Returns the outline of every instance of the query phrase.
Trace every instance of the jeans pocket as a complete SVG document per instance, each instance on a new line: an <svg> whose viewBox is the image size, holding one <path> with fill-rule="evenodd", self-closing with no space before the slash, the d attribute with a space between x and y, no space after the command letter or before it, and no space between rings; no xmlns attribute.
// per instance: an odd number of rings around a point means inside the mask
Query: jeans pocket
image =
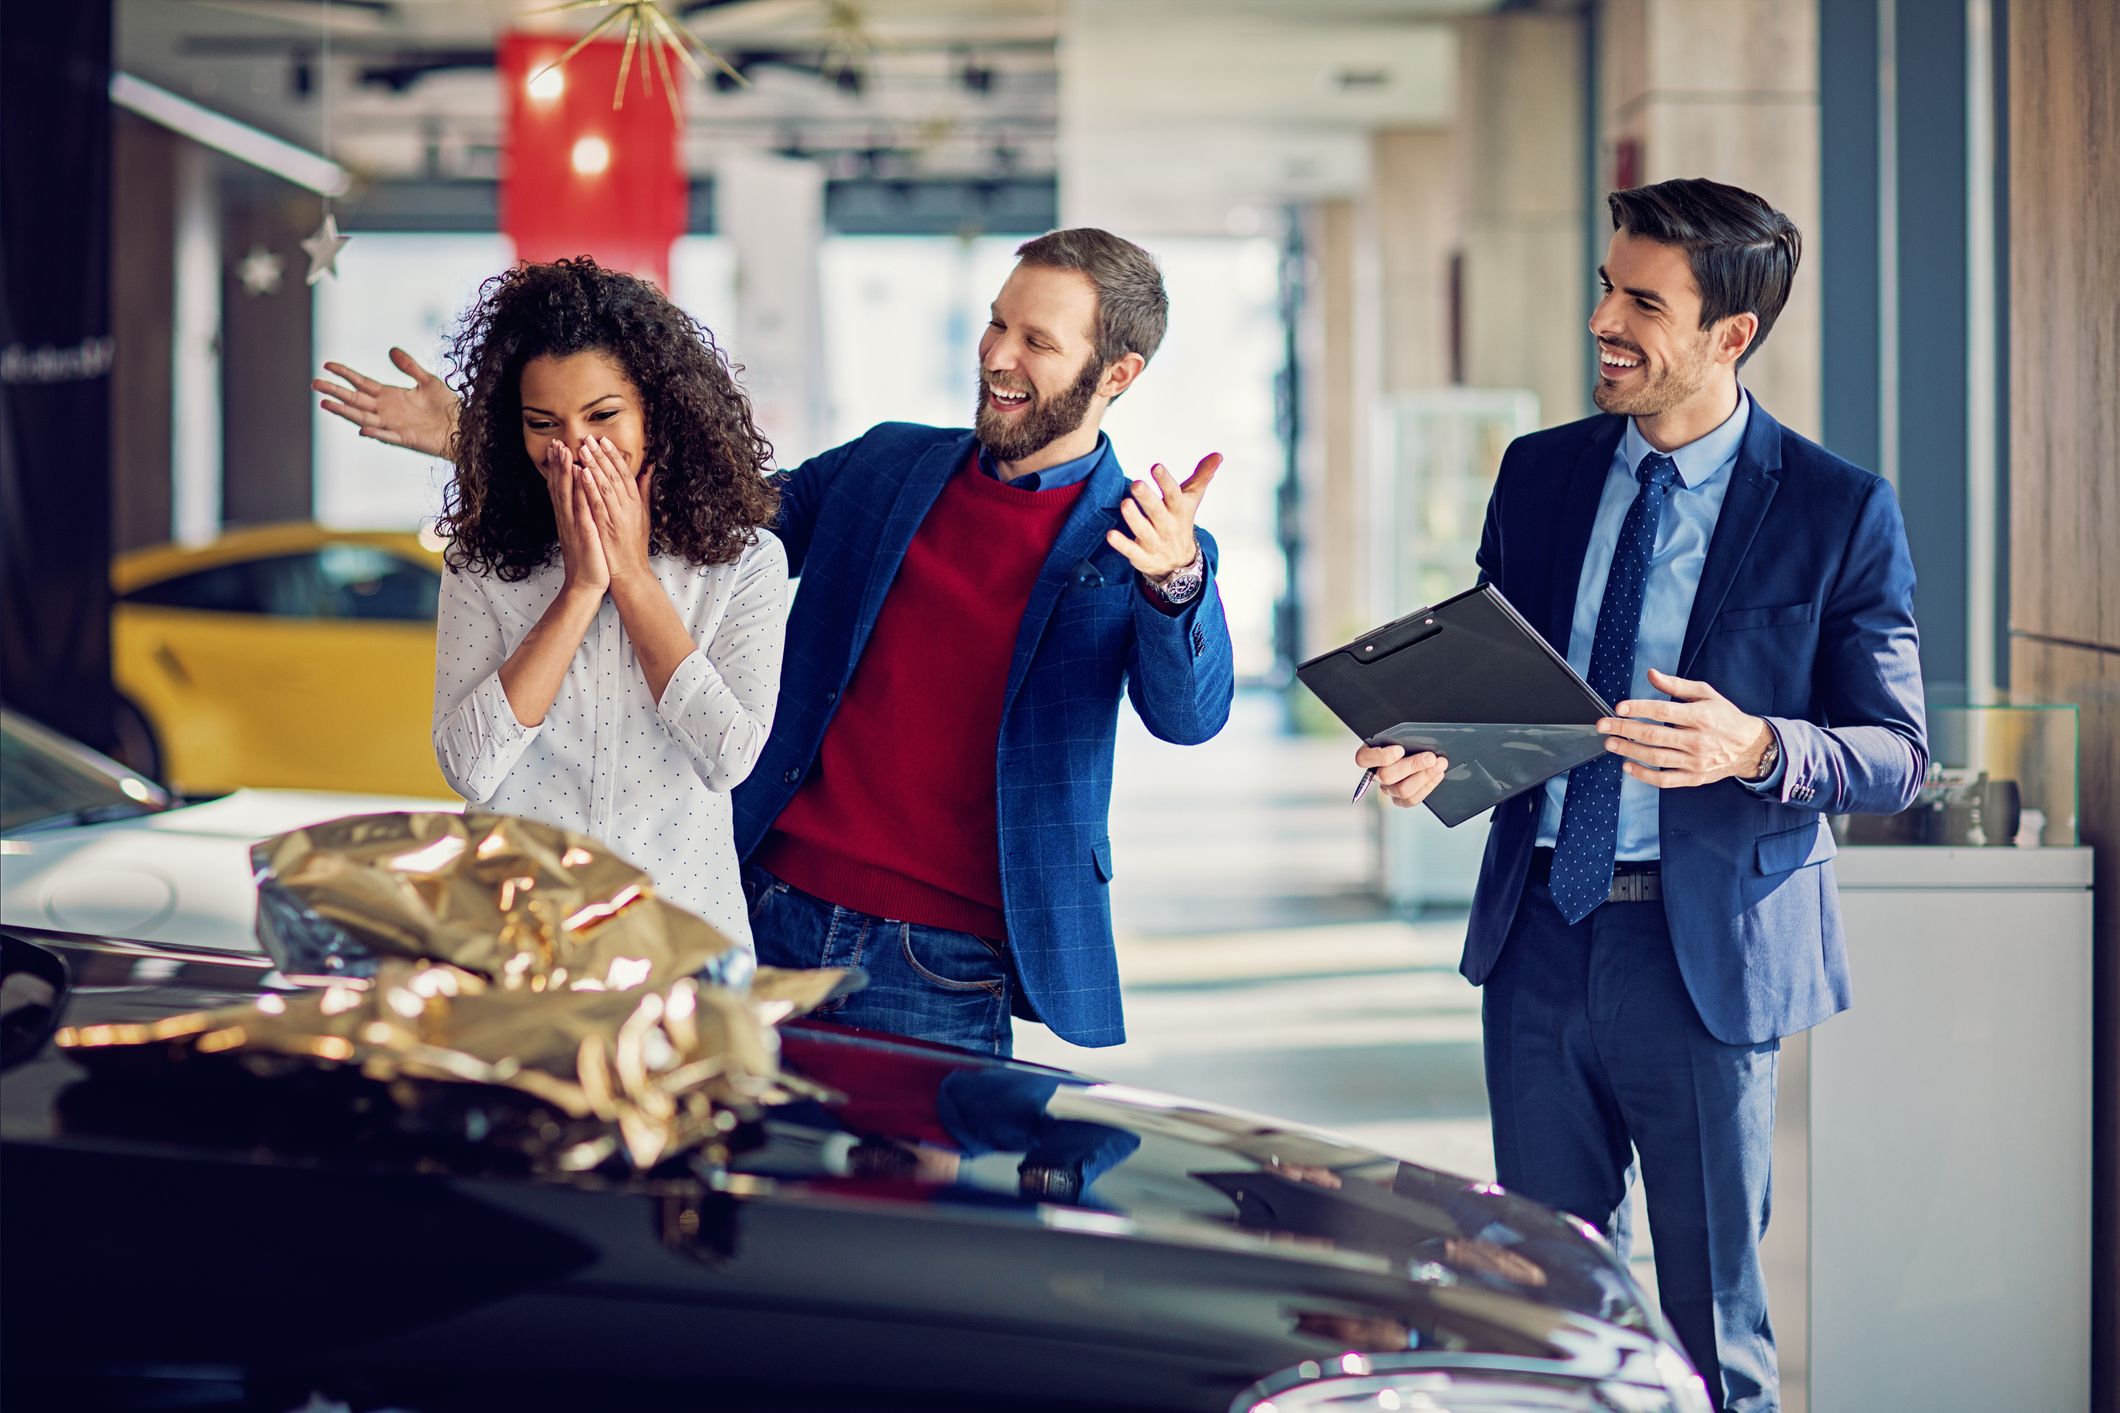
<svg viewBox="0 0 2120 1413"><path fill-rule="evenodd" d="M741 881L746 900L748 918L755 923L767 902L776 895L787 891L788 885L755 866L748 866L742 869Z"/></svg>
<svg viewBox="0 0 2120 1413"><path fill-rule="evenodd" d="M903 954L908 965L917 976L937 987L958 992L982 991L999 996L1005 987L1005 967L995 946L971 934L900 923Z"/></svg>

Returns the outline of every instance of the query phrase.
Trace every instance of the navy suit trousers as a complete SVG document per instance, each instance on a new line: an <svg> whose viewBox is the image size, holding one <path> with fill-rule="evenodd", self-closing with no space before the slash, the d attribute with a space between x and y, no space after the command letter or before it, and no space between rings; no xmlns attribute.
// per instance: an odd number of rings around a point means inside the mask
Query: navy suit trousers
<svg viewBox="0 0 2120 1413"><path fill-rule="evenodd" d="M1602 904L1579 924L1564 921L1543 881L1529 883L1483 995L1485 1062L1499 1180L1506 1187L1580 1216L1606 1232L1624 1258L1630 1238L1627 1196L1640 1161L1662 1308L1724 1413L1772 1413L1779 1405L1774 1346L1758 1247L1770 1212L1770 1167L1779 1040L1740 1046L1719 1041L1705 1028L1680 972L1661 902Z"/></svg>

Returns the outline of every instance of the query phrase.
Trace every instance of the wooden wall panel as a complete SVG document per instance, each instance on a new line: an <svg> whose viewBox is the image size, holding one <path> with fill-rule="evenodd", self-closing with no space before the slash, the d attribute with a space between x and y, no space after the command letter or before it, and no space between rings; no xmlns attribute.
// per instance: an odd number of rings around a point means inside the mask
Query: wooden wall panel
<svg viewBox="0 0 2120 1413"><path fill-rule="evenodd" d="M2012 682L2019 697L2078 702L2083 707L2081 833L2097 850L2094 1103L2093 1406L2097 1413L2120 1413L2120 236L2120 5L2110 0L2008 0L2008 37L2011 416L2010 421Z"/></svg>
<svg viewBox="0 0 2120 1413"><path fill-rule="evenodd" d="M2012 629L2081 643L2120 649L2120 233L2120 5L2110 0L2019 0L2009 6L2011 390Z"/></svg>

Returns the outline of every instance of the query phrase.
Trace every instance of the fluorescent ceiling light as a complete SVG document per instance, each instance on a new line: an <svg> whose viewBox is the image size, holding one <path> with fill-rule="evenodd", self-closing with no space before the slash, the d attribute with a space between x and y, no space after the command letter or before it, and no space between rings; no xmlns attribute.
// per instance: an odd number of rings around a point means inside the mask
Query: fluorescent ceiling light
<svg viewBox="0 0 2120 1413"><path fill-rule="evenodd" d="M110 97L117 105L191 139L328 198L342 196L350 187L351 175L345 168L319 155L181 97L129 73L116 72L110 80Z"/></svg>

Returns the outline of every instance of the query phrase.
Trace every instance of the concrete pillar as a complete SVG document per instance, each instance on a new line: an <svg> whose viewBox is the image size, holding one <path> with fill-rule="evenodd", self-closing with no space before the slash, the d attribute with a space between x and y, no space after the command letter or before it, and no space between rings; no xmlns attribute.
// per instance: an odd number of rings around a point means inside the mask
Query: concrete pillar
<svg viewBox="0 0 2120 1413"><path fill-rule="evenodd" d="M1607 188L1679 177L1708 177L1752 190L1789 216L1806 236L1803 263L1792 295L1765 347L1747 364L1743 381L1781 423L1814 438L1820 429L1820 177L1817 0L1608 0L1598 9L1600 180Z"/></svg>
<svg viewBox="0 0 2120 1413"><path fill-rule="evenodd" d="M829 406L819 298L819 252L824 230L822 169L816 163L749 155L728 157L716 167L716 203L721 223L735 250L737 318L728 346L741 351L742 382L752 401L757 423L774 445L780 466L792 466L824 449L825 408Z"/></svg>
<svg viewBox="0 0 2120 1413"><path fill-rule="evenodd" d="M115 347L111 388L113 549L123 551L169 540L173 531L172 480L174 266L177 151L184 140L156 125L122 111L113 115L112 271Z"/></svg>
<svg viewBox="0 0 2120 1413"><path fill-rule="evenodd" d="M1454 139L1448 131L1384 130L1375 136L1372 198L1380 277L1383 387L1389 392L1431 390L1453 382L1451 323L1451 261L1459 239Z"/></svg>
<svg viewBox="0 0 2120 1413"><path fill-rule="evenodd" d="M223 520L232 525L311 519L314 513L312 405L307 385L314 374L313 299L304 281L308 261L298 242L322 219L317 197L272 179L230 171L224 184L221 366L222 370ZM255 248L283 260L279 289L255 295L244 287L236 267Z"/></svg>
<svg viewBox="0 0 2120 1413"><path fill-rule="evenodd" d="M175 151L175 243L172 399L172 514L174 538L189 543L205 542L219 531L222 514L222 432L220 334L222 260L219 202L213 154L193 143L180 141Z"/></svg>
<svg viewBox="0 0 2120 1413"><path fill-rule="evenodd" d="M1365 249L1365 214L1356 200L1319 202L1309 215L1307 241L1312 268L1300 346L1307 369L1304 462L1309 474L1304 500L1304 583L1306 654L1343 641L1370 626L1369 561L1372 539L1366 515L1365 487L1372 439L1368 425L1378 384L1373 252Z"/></svg>
<svg viewBox="0 0 2120 1413"><path fill-rule="evenodd" d="M1538 395L1541 423L1556 424L1588 415L1593 358L1586 323L1595 283L1585 261L1585 23L1577 17L1526 13L1468 19L1460 24L1459 128L1463 223L1460 326L1462 382L1477 388L1528 388Z"/></svg>

